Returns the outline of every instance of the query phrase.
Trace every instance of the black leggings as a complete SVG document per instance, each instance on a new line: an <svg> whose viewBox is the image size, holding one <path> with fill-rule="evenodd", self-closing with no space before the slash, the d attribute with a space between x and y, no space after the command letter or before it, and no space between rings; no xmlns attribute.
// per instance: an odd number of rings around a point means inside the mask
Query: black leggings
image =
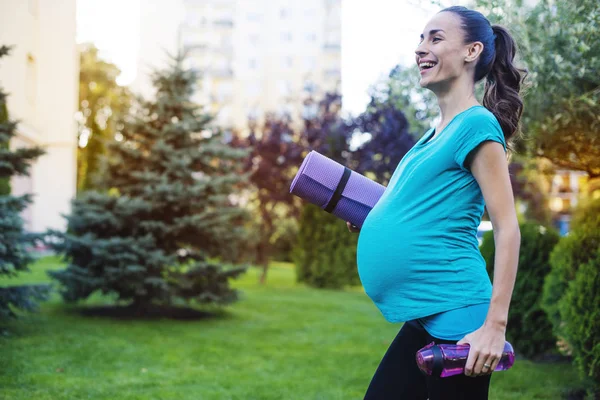
<svg viewBox="0 0 600 400"><path fill-rule="evenodd" d="M475 377L469 377L463 374L442 378L436 378L423 374L416 365L415 355L417 351L433 341L437 344L456 344L457 341L446 340L433 337L415 320L405 323L388 349L376 371L367 390L364 400L487 400L491 375L486 375Z"/></svg>

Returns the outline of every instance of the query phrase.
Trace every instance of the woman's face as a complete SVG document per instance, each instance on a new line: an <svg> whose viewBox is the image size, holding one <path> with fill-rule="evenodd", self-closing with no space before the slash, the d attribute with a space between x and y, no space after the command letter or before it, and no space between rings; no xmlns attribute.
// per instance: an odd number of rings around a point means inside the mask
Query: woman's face
<svg viewBox="0 0 600 400"><path fill-rule="evenodd" d="M421 75L420 86L433 90L445 87L466 72L465 62L470 53L469 46L464 44L464 34L460 26L461 21L459 16L451 12L440 12L429 21L425 27L419 44L415 51L417 64Z"/></svg>

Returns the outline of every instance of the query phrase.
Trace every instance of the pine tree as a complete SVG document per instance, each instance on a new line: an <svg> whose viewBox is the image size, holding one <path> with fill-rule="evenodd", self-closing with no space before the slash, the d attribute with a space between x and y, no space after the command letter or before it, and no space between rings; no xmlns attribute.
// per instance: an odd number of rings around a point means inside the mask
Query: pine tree
<svg viewBox="0 0 600 400"><path fill-rule="evenodd" d="M167 70L154 72L152 79L157 94L154 101L137 98L130 114L123 117L122 139L109 144L103 175L104 193L86 192L73 202L73 213L67 217L68 229L66 233L52 232L60 239L53 247L70 262L65 270L49 273L63 285L63 298L67 301L78 301L97 291L117 294L120 300L131 302L132 307L145 313L154 304L171 304L183 301L194 301L204 304L223 304L236 300L237 292L229 287L229 280L247 270L245 266L225 267L222 263L208 259L231 256L244 236L243 224L248 217L247 211L236 205L232 195L246 185L247 175L241 174L241 162L247 154L246 150L230 148L225 142L223 133L211 124L211 116L203 114L200 107L190 101L198 77L194 71L182 69L183 56L177 56Z"/></svg>
<svg viewBox="0 0 600 400"><path fill-rule="evenodd" d="M30 193L20 196L11 196L9 182L11 176L18 175L28 175L30 164L45 152L40 147L33 147L11 150L9 146L10 141L16 134L17 122L9 120L6 103L7 95L0 87L0 224L0 276L15 277L20 271L28 271L28 265L34 260L27 251L27 247L32 245L35 241L40 239L38 235L25 232L20 214L32 201ZM18 286L0 287L0 319L15 315L15 309L30 311L36 309L36 302L47 298L49 291L48 285L24 285ZM3 45L0 49L0 59L10 53L11 48Z"/></svg>

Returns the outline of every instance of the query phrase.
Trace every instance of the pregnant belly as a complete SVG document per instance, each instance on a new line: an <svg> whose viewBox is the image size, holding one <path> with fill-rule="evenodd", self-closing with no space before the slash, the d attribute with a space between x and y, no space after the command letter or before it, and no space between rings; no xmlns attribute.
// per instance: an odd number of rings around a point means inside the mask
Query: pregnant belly
<svg viewBox="0 0 600 400"><path fill-rule="evenodd" d="M444 258L441 244L432 239L432 232L422 231L418 233L410 230L400 229L391 230L385 229L380 225L375 229L368 229L368 224L366 230L361 230L357 246L357 263L360 280L368 296L375 301L380 301L388 294L398 294L408 290L413 290L416 285L421 285L429 279L433 278L436 274L448 271L448 263Z"/></svg>

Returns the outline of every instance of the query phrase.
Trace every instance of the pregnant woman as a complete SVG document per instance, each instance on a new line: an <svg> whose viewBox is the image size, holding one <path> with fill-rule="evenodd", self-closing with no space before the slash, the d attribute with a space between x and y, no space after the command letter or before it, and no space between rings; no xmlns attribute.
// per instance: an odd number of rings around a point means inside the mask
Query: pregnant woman
<svg viewBox="0 0 600 400"><path fill-rule="evenodd" d="M491 374L498 364L504 347L508 313L516 276L520 242L520 235L507 163L507 143L517 133L523 105L519 92L526 71L512 65L517 46L506 28L491 24L481 13L462 7L449 7L436 14L426 25L415 53L421 76L420 86L429 89L436 95L441 114L440 124L425 133L398 165L382 197L366 218L359 234L357 257L359 274L366 292L389 322L405 322L381 361L369 385L365 399L431 399L487 399ZM432 341L437 343L470 344L470 351L464 374L443 378L433 378L422 374L415 363L415 352ZM485 205L492 222L496 252L493 287L486 272L485 263L479 251L476 233ZM475 98L475 83L486 78L483 106ZM356 233L360 230L348 223L349 230Z"/></svg>

